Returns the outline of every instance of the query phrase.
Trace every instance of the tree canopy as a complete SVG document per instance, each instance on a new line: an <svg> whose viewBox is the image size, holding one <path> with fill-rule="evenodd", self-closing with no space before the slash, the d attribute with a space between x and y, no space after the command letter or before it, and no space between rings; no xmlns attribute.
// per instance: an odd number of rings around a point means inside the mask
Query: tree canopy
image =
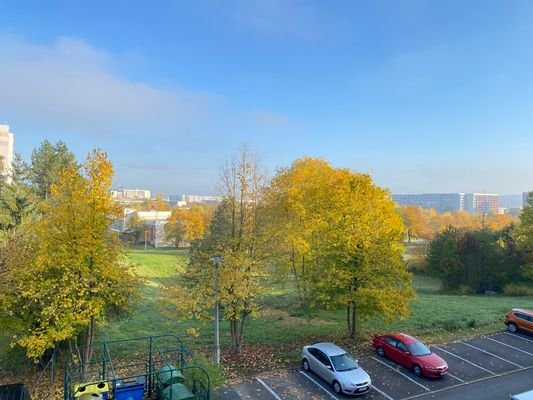
<svg viewBox="0 0 533 400"><path fill-rule="evenodd" d="M0 298L0 313L3 326L14 333L13 341L26 349L28 356L36 359L58 342L75 338L89 345L93 342L96 321L126 310L136 290L137 281L122 255L121 244L110 229L112 222L120 216L120 210L112 200L108 191L113 173L112 165L103 151L95 150L88 157L81 170L72 162L60 172L58 181L51 184L48 200L41 205L42 217L35 222L23 239L11 242L3 252L4 268ZM91 355L87 354L82 355L86 360Z"/></svg>
<svg viewBox="0 0 533 400"><path fill-rule="evenodd" d="M414 296L406 266L402 260L402 247L401 243L404 227L388 192L374 185L369 175L355 173L347 169L334 168L322 159L304 158L294 162L290 168L280 170L273 180L268 195L270 214L273 226L271 234L279 242L278 263L281 271L291 273L298 288L303 304L315 307L331 308L346 307L350 335L356 336L356 322L375 315L385 319L408 316L409 305Z"/></svg>
<svg viewBox="0 0 533 400"><path fill-rule="evenodd" d="M69 167L77 167L75 157L64 142L60 141L53 145L47 139L41 143L39 148L33 150L31 157L31 165L29 168L29 177L38 197L42 199L47 199L50 195L52 185L59 182L62 170Z"/></svg>
<svg viewBox="0 0 533 400"><path fill-rule="evenodd" d="M264 235L264 228L262 192L266 182L265 177L261 172L256 156L243 147L238 156L228 160L221 170L220 191L224 199L215 212L208 233L203 239L193 243L191 261L187 267L180 285L165 288L170 300L182 316L206 320L211 318L215 300L219 302L222 312L222 318L229 321L233 352L239 353L244 341L245 323L249 316L257 316L259 311L257 300L266 287L267 263L268 240ZM219 290L215 291L215 267L212 257L220 257L219 280Z"/></svg>

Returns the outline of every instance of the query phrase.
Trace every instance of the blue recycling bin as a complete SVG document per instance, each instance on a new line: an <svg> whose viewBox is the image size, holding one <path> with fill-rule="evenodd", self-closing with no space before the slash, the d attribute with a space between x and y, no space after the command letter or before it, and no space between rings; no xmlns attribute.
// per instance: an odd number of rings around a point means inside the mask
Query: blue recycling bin
<svg viewBox="0 0 533 400"><path fill-rule="evenodd" d="M145 389L145 376L141 376L134 378L117 380L115 384L114 391L114 400L143 400L144 393Z"/></svg>

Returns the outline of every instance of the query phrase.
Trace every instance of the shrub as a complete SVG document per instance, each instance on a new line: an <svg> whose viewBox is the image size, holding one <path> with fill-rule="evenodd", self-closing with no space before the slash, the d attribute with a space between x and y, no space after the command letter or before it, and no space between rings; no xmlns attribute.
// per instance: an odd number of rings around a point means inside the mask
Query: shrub
<svg viewBox="0 0 533 400"><path fill-rule="evenodd" d="M516 284L509 284L504 286L503 293L506 296L518 297L519 296L533 296L533 289L532 287Z"/></svg>

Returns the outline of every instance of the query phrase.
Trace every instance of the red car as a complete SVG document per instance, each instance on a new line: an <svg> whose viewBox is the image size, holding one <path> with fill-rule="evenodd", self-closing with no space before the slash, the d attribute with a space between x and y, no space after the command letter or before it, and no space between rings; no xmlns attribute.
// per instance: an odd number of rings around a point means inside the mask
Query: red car
<svg viewBox="0 0 533 400"><path fill-rule="evenodd" d="M379 357L386 357L407 368L412 370L417 376L436 377L441 377L447 374L448 370L448 365L443 359L434 353L420 341L413 337L402 333L394 333L374 337L373 341L373 345Z"/></svg>

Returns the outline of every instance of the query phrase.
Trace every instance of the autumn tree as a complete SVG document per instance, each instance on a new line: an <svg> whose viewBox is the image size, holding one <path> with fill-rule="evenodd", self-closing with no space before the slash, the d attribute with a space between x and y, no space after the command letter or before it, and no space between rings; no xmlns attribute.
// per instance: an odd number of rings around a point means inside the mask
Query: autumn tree
<svg viewBox="0 0 533 400"><path fill-rule="evenodd" d="M136 292L137 283L123 254L120 242L110 228L115 219L120 218L120 211L108 192L113 173L112 165L103 151L95 150L88 157L81 171L72 163L61 171L58 182L52 184L48 199L42 206L42 217L35 222L24 239L11 244L2 280L4 290L0 294L0 313L4 328L14 333L13 342L25 348L29 357L38 358L58 342L73 340L78 343L87 345L86 351L79 355L82 361L89 361L97 322L109 317L115 313L125 311Z"/></svg>
<svg viewBox="0 0 533 400"><path fill-rule="evenodd" d="M53 145L47 139L41 143L39 148L33 150L31 157L31 164L29 168L29 177L34 188L35 192L40 199L47 199L50 195L52 185L59 182L62 171L66 168L71 168L78 167L73 153L68 148L64 142L60 141Z"/></svg>
<svg viewBox="0 0 533 400"><path fill-rule="evenodd" d="M410 301L414 296L406 265L402 260L403 249L401 242L404 229L401 219L388 192L374 185L369 175L355 173L347 169L334 168L322 159L305 158L294 162L290 168L282 170L274 177L268 197L271 208L279 216L272 219L278 228L272 233L285 251L285 259L306 303L313 307L332 308L345 307L347 314L347 324L350 335L355 338L357 327L356 322L375 316L387 319L408 316Z"/></svg>
<svg viewBox="0 0 533 400"><path fill-rule="evenodd" d="M244 147L238 156L227 161L221 171L220 182L220 190L223 200L216 210L208 233L204 239L193 242L191 253L191 261L187 267L180 285L166 288L169 298L181 315L206 320L211 319L215 298L219 302L222 312L222 317L230 323L232 352L239 353L244 342L245 323L249 317L257 316L259 311L257 298L265 290L267 239L263 234L264 218L262 192L267 179L260 171L256 157ZM219 270L219 290L215 293L215 269L211 259L215 256L222 258Z"/></svg>
<svg viewBox="0 0 533 400"><path fill-rule="evenodd" d="M212 217L212 206L205 206L198 204L194 204L188 208L173 208L171 216L164 227L165 235L165 239L174 243L175 247L179 247L180 243L185 242L191 242L200 238L203 237Z"/></svg>
<svg viewBox="0 0 533 400"><path fill-rule="evenodd" d="M431 239L431 233L429 227L427 215L421 207L417 206L406 206L398 208L402 217L406 230L407 238L410 243L412 238Z"/></svg>

